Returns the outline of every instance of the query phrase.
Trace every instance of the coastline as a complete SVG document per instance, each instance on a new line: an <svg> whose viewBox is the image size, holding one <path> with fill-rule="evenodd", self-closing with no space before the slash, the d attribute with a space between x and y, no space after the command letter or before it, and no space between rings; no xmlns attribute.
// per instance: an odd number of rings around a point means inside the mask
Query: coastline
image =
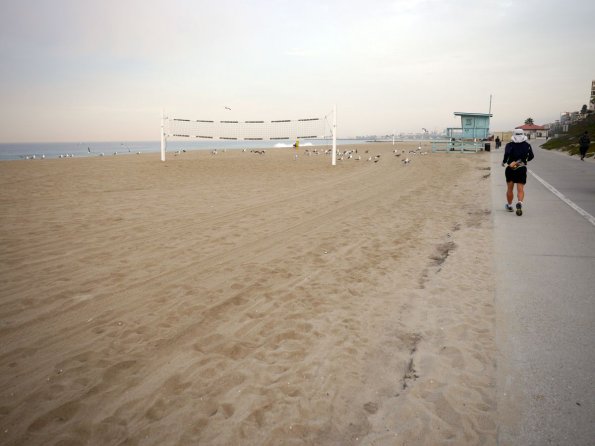
<svg viewBox="0 0 595 446"><path fill-rule="evenodd" d="M116 155L124 156L161 153L160 141L130 141L126 142L114 141L74 142L34 143L0 143L0 161L15 160L21 160L39 161L47 159L110 157ZM184 139L179 138L168 141L167 152L171 157L178 151L194 152L198 151L291 148L294 143L288 140L282 142L278 140L262 141L236 140ZM319 139L305 140L301 144L305 147L313 146L318 147L326 146L330 147L332 141ZM337 138L337 146L365 144L364 140Z"/></svg>

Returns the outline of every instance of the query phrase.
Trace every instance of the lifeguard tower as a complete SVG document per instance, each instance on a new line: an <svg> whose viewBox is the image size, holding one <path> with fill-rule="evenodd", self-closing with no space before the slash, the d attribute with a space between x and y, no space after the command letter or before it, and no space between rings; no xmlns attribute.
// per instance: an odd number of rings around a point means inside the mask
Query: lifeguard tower
<svg viewBox="0 0 595 446"><path fill-rule="evenodd" d="M432 151L465 152L476 152L484 148L481 141L487 139L489 135L490 119L493 115L489 113L454 112L454 116L461 116L461 127L456 128L450 127L445 130L449 141L437 141L432 144ZM489 151L489 146L485 148Z"/></svg>
<svg viewBox="0 0 595 446"><path fill-rule="evenodd" d="M489 135L490 119L493 115L492 114L460 112L454 112L454 116L461 116L461 128L447 128L447 137L452 138L466 140L480 140L487 139Z"/></svg>

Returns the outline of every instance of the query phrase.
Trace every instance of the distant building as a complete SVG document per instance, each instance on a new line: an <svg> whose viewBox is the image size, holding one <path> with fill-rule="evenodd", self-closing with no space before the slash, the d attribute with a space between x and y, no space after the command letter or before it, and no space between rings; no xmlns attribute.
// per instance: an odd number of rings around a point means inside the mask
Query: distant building
<svg viewBox="0 0 595 446"><path fill-rule="evenodd" d="M595 111L595 80L592 80L591 89L590 99L589 106L589 110Z"/></svg>
<svg viewBox="0 0 595 446"><path fill-rule="evenodd" d="M490 119L493 115L492 114L460 112L455 112L454 115L461 117L461 128L447 128L447 136L450 138L476 140L480 140L487 139L489 135L489 129Z"/></svg>
<svg viewBox="0 0 595 446"><path fill-rule="evenodd" d="M570 121L570 112L562 112L560 118L560 124L563 125L567 125Z"/></svg>
<svg viewBox="0 0 595 446"><path fill-rule="evenodd" d="M580 112L576 111L574 112L565 112L561 113L560 123L563 125L569 125L569 124L578 122L581 118L581 116Z"/></svg>
<svg viewBox="0 0 595 446"><path fill-rule="evenodd" d="M546 137L548 133L547 134L547 129L545 126L530 124L520 125L514 128L518 129L522 129L526 135L530 138L541 137Z"/></svg>

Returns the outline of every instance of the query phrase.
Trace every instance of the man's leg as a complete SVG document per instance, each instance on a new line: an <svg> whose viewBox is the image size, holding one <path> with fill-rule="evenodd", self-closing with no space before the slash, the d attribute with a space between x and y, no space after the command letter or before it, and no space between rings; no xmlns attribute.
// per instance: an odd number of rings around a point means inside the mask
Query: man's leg
<svg viewBox="0 0 595 446"><path fill-rule="evenodd" d="M522 202L524 198L524 184L522 183L517 183L517 197L518 201L516 205L516 215L520 217L523 213L522 208Z"/></svg>
<svg viewBox="0 0 595 446"><path fill-rule="evenodd" d="M517 183L517 197L519 202L523 202L524 198L524 184L520 183Z"/></svg>
<svg viewBox="0 0 595 446"><path fill-rule="evenodd" d="M508 204L511 205L514 197L514 192L513 194L514 187L514 183L512 182L507 182L507 190L506 195Z"/></svg>

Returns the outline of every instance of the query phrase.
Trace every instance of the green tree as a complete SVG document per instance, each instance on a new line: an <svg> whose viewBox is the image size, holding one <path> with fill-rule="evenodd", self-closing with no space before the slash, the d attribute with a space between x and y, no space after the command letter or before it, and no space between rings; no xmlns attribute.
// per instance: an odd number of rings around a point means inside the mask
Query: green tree
<svg viewBox="0 0 595 446"><path fill-rule="evenodd" d="M524 123L526 125L533 125L534 123L534 122L533 118L530 117L526 119Z"/></svg>
<svg viewBox="0 0 595 446"><path fill-rule="evenodd" d="M586 114L588 109L586 104L583 104L583 105L580 112L582 115Z"/></svg>

